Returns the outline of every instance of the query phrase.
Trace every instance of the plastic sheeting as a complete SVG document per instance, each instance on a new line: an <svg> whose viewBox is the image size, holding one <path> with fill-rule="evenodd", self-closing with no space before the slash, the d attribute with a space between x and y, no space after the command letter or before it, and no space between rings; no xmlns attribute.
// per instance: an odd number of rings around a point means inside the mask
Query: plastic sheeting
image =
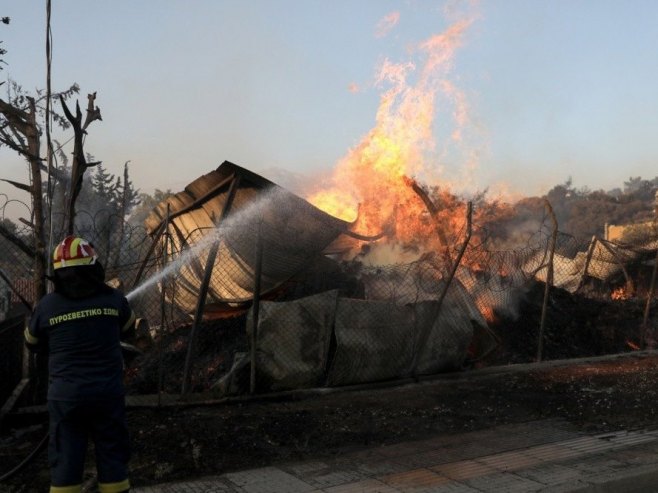
<svg viewBox="0 0 658 493"><path fill-rule="evenodd" d="M269 302L261 302L260 306L257 333L257 355L258 385L273 390L279 390L315 387L323 384L325 375L338 296L338 290L334 290L285 303ZM250 310L247 322L247 330L250 338L253 330L253 311Z"/></svg>
<svg viewBox="0 0 658 493"><path fill-rule="evenodd" d="M449 291L440 308L436 300L404 305L383 301L340 298L335 290L289 302L261 302L257 332L257 376L259 388L275 390L312 387L320 385L335 386L387 380L405 377L414 374L430 374L459 368L466 358L468 347L472 339L474 324L487 325L461 284L457 283ZM252 330L253 319L250 311L247 330Z"/></svg>

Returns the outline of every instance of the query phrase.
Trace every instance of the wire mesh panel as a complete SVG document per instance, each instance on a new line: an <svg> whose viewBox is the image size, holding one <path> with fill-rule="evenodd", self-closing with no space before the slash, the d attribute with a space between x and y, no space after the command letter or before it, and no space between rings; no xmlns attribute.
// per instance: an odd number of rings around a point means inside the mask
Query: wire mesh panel
<svg viewBox="0 0 658 493"><path fill-rule="evenodd" d="M481 239L467 244L459 265L454 264L464 243L444 244L440 252L420 252L417 248L389 249L388 253L403 253L404 263L385 263L375 244L362 241L359 254L348 256L334 245L329 256L323 250L336 234L309 205L275 194L260 196L245 194L242 212L221 222L219 227L182 228L182 223L171 222L161 235L147 235L143 227L131 227L113 214L82 215L76 233L94 242L113 284L123 290L141 321L135 337L125 348L127 389L134 402L152 403L154 396L179 396L188 382L186 393L207 393L217 396L372 382L450 370L479 359L501 344L535 346L541 303L532 306L532 315L520 310L527 297L544 296L543 282L570 293L610 299L619 285L648 285L655 248L652 244L630 245L557 233L555 251L551 252L550 232L543 223L520 249L495 250L479 231L474 235ZM12 307L34 303L33 259L21 247L0 238L5 252L0 268L10 284ZM520 316L532 322L515 341L489 329L495 320L513 321ZM574 344L555 331L548 333L547 349L560 355L559 344ZM549 306L548 323L560 320L555 307ZM605 337L602 333L582 331L593 337ZM207 296L200 296L207 276ZM378 252L379 264L371 261Z"/></svg>

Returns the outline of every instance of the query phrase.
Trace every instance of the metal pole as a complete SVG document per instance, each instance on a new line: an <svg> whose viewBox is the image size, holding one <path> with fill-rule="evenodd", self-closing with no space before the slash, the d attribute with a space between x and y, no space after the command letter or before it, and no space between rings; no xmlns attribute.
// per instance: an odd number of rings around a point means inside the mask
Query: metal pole
<svg viewBox="0 0 658 493"><path fill-rule="evenodd" d="M650 310L651 301L654 295L658 266L658 250L657 248L649 290L643 316L642 337L644 346L647 347L647 343L648 321ZM655 233L658 222L658 190L655 193L655 201L654 212L655 216L653 225Z"/></svg>
<svg viewBox="0 0 658 493"><path fill-rule="evenodd" d="M545 199L545 205L552 222L553 228L551 239L547 272L540 324L539 330L536 361L540 362L542 361L543 353L543 341L544 337L546 316L548 305L548 300L551 286L553 283L554 267L553 263L554 259L554 254L557 240L558 226L557 220L552 207L549 201Z"/></svg>
<svg viewBox="0 0 658 493"><path fill-rule="evenodd" d="M191 366L196 336L203 317L203 312L210 282L212 277L212 273L219 248L220 240L218 232L221 222L229 212L240 181L240 176L236 175L230 185L222 212L219 218L218 224L213 233L218 235L211 247L207 258L204 275L200 289L193 324L189 337L188 349L186 355L183 377L181 393L183 395L187 394L189 390Z"/></svg>
<svg viewBox="0 0 658 493"><path fill-rule="evenodd" d="M48 180L47 191L47 199L49 208L48 215L49 225L48 252L53 252L53 238L54 234L53 217L53 201L54 197L53 180L53 151L51 133L52 92L51 87L52 46L51 15L52 8L51 4L51 0L47 0L46 5L47 16L46 41L46 63L47 67L46 84L45 133L46 131L47 159Z"/></svg>
<svg viewBox="0 0 658 493"><path fill-rule="evenodd" d="M654 295L657 275L658 265L658 250L657 250L653 268L651 280L644 311L643 318L642 334L643 340L643 344L646 348L647 344L648 321L650 310L651 301Z"/></svg>
<svg viewBox="0 0 658 493"><path fill-rule="evenodd" d="M166 269L167 259L169 248L169 233L168 229L170 218L170 204L167 202L166 216L164 232L163 258L162 267L163 272ZM158 348L159 355L158 366L158 407L161 407L161 402L164 376L163 365L163 352L164 348L162 346ZM162 333L165 323L165 303L166 299L165 286L165 279L162 280L160 315L160 332Z"/></svg>
<svg viewBox="0 0 658 493"><path fill-rule="evenodd" d="M262 222L259 222L256 241L256 252L254 276L253 307L252 313L253 319L252 331L250 341L251 348L250 355L251 359L250 372L250 393L254 395L256 388L257 349L257 330L259 318L260 293L261 289L262 265L262 253L263 249L262 228Z"/></svg>
<svg viewBox="0 0 658 493"><path fill-rule="evenodd" d="M586 257L586 260L578 287L577 286L576 292L578 292L585 282L587 278L589 266L592 258L595 246L596 246L597 238L596 236L592 236L588 249Z"/></svg>
<svg viewBox="0 0 658 493"><path fill-rule="evenodd" d="M633 282L621 259L614 249L608 244L609 242L605 240L599 240L600 244L608 251L615 260L619 266L626 280L626 289L628 293L632 295L634 293L635 289Z"/></svg>
<svg viewBox="0 0 658 493"><path fill-rule="evenodd" d="M453 280L462 258L470 241L472 233L472 202L468 202L466 217L467 221L466 236L458 255L454 262L450 273L446 281L445 286L438 299L434 315L431 319L432 324L427 326L421 333L413 357L411 367L414 377L416 377L416 367L420 352L427 342L430 333L434 322L440 314L442 304L447 294L449 288Z"/></svg>

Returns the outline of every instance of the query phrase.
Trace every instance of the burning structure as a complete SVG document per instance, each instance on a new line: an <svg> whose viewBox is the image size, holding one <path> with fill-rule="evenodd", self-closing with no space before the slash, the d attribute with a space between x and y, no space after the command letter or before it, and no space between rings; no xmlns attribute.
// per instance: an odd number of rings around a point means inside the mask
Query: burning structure
<svg viewBox="0 0 658 493"><path fill-rule="evenodd" d="M158 281L166 302L188 316L193 325L176 345L187 345L184 383L195 354L195 330L204 319L225 320L216 332L243 337L232 352L204 354L203 368L222 368L220 388L229 391L241 368L251 367L251 389L257 383L266 389L296 388L317 385L339 385L441 371L487 355L497 343L487 324L506 312L514 312L529 282L540 279L574 293L601 268L617 266L604 258L605 245L598 243L587 250L561 240L556 225L551 232L542 231L524 251L498 255L488 249L482 231L472 231L470 223L483 224L487 207L474 209L441 186L423 188L412 177L430 174L445 163L427 165L426 160L436 151L434 109L441 99L451 110L454 127L439 149L441 157L458 154L466 156L466 168L473 171L478 152L468 146L469 108L464 94L449 79L453 56L473 20L465 17L414 48L426 60L416 73L416 63L382 62L375 84L388 86L382 93L374 127L337 163L331 181L302 199L252 172L228 162L189 184L186 189L160 204L145 221L155 247L150 256L168 261L152 279ZM229 320L240 322L226 329Z"/></svg>
<svg viewBox="0 0 658 493"><path fill-rule="evenodd" d="M218 169L197 179L184 190L158 205L145 222L154 239L155 255L170 258L169 270L176 269L175 282L160 284L167 301L196 320L233 317L250 310L242 330L249 333L260 385L272 389L308 387L321 384L339 385L388 379L458 368L465 360L475 327L482 329L487 325L474 300L457 278L447 279L445 268L425 252L412 262L401 265L373 266L363 262L372 247L387 238L387 231L367 237L355 230L360 221L348 222L328 215L304 200L244 168L225 161ZM236 366L244 366L247 360L237 361Z"/></svg>
<svg viewBox="0 0 658 493"><path fill-rule="evenodd" d="M253 300L257 250L259 243L264 255L260 275L260 294L271 293L323 252L335 250L341 236L354 237L349 223L325 214L305 201L257 175L229 162L224 162L220 167L190 183L186 189L161 203L146 220L147 232L156 239L165 238L159 247L168 255L178 252L189 252L180 263L180 270L175 303L184 311L192 312L196 306L201 290L208 291L204 306L208 310L234 307ZM204 275L210 268L213 273L206 286L202 287Z"/></svg>
<svg viewBox="0 0 658 493"><path fill-rule="evenodd" d="M399 180L411 193L407 208L392 208L377 230L360 231L365 223L360 212L352 221L336 218L264 178L227 161L154 209L146 222L153 240L152 257L167 260L142 286L158 281L164 300L189 320L158 334L164 345L201 370L188 376L194 389L218 389L223 394L259 390L278 390L363 383L446 371L486 358L494 351L514 349L507 362L524 362L534 360L546 283L560 288L552 296L562 308L549 317L546 346L551 358L581 355L583 344L589 347L588 355L613 353L633 339L643 344L639 323L620 337L613 318L602 325L594 319L610 312L605 303L581 297L578 293L588 281L597 279L595 267L614 263L622 270L626 264L604 245L606 256L597 249L558 233L553 247L547 234L526 249L494 255L478 230L471 235L470 215L458 222L466 204L455 201L439 210L436 199L410 179ZM415 216L417 236L413 237L404 213L419 205L425 210ZM194 348L198 336L206 342ZM194 333L203 324L201 336Z"/></svg>

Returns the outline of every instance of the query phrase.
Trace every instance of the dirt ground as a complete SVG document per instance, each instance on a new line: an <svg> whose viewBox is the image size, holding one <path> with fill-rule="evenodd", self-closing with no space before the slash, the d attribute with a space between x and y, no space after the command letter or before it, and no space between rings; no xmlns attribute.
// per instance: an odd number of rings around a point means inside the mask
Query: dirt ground
<svg viewBox="0 0 658 493"><path fill-rule="evenodd" d="M562 418L584 432L603 432L622 429L655 428L658 424L656 405L658 386L658 352L636 352L594 360L572 360L561 364L549 363L470 370L416 383L374 389L344 390L312 395L294 396L182 408L129 409L129 423L133 440L132 480L134 485L146 485L274 464L285 461L336 456L347 451L444 434L459 433L503 424L551 418ZM0 486L0 492L47 492L48 476L46 455L43 451L25 471ZM43 431L38 425L23 429L23 442L33 444ZM87 491L93 491L93 463L91 459L87 469ZM6 449L1 461L4 469L16 456L8 457Z"/></svg>

